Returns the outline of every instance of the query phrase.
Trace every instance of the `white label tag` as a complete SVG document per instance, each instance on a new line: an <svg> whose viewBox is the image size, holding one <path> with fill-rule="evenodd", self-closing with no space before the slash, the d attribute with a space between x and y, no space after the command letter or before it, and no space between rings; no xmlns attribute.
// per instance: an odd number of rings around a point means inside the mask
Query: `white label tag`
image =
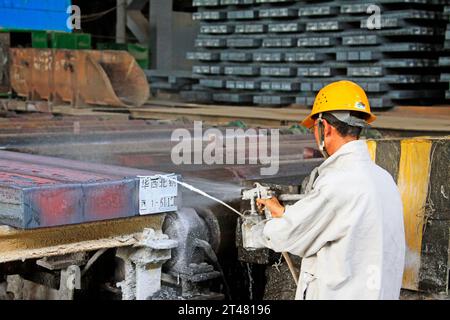
<svg viewBox="0 0 450 320"><path fill-rule="evenodd" d="M140 215L144 215L167 212L177 211L177 206L178 186L176 182L170 180L160 176L139 176L140 180L139 193L139 207ZM177 180L177 176L174 174L172 175L167 175L172 179Z"/></svg>

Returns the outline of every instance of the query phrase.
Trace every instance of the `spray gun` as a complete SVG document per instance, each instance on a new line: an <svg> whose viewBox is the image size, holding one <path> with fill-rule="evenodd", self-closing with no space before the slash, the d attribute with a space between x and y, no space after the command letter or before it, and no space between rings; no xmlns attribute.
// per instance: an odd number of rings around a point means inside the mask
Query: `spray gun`
<svg viewBox="0 0 450 320"><path fill-rule="evenodd" d="M259 214L257 207L256 200L259 199L269 199L273 197L274 193L269 187L265 187L258 183L254 183L254 188L249 190L243 191L242 196L242 200L246 200L250 201L250 210L248 210L243 213L245 218L242 224L242 230L243 246L246 250L251 251L262 248L258 243L253 232L253 227L263 222L263 221L273 219L270 211L266 206L264 209L264 215Z"/></svg>
<svg viewBox="0 0 450 320"><path fill-rule="evenodd" d="M252 251L264 248L260 241L257 241L256 237L258 236L253 229L256 225L263 223L272 219L272 214L267 206L264 207L264 215L260 215L255 201L258 199L270 199L275 195L275 191L271 190L270 187L263 186L256 182L253 189L242 191L242 200L250 200L250 209L240 214L243 219L242 226L243 247L248 251ZM304 198L304 194L282 194L277 197L281 201L285 201L289 202L298 201Z"/></svg>
<svg viewBox="0 0 450 320"><path fill-rule="evenodd" d="M243 191L242 196L242 200L249 200L251 209L248 211L244 212L244 219L242 223L242 231L243 247L248 251L252 251L264 248L258 240L254 237L260 236L253 233L253 228L260 223L272 219L271 211L266 206L264 209L264 217L257 212L256 199L270 199L274 196L275 192L268 187L265 187L258 183L255 183L254 188L249 190ZM294 280L297 285L299 276L297 271L288 253L283 251L282 255L286 262ZM293 200L297 201L304 197L302 195L281 195L280 200L292 201Z"/></svg>
<svg viewBox="0 0 450 320"><path fill-rule="evenodd" d="M256 199L270 199L273 197L274 193L269 187L265 187L258 183L255 183L255 188L249 190L243 191L242 200L250 200L250 204L251 208L249 214L252 215L256 216L260 216L257 210L256 201ZM272 218L271 214L268 208L264 208L264 210L265 218L268 220Z"/></svg>

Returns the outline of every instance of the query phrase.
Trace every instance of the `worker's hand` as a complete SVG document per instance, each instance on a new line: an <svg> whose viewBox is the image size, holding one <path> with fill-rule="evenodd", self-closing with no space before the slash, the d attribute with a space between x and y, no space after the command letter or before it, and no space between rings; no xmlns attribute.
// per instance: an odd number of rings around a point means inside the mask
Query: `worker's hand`
<svg viewBox="0 0 450 320"><path fill-rule="evenodd" d="M280 218L284 215L285 209L285 207L281 205L277 198L275 197L270 198L272 199L257 199L257 203L259 208L262 208L267 207L271 213L273 218Z"/></svg>

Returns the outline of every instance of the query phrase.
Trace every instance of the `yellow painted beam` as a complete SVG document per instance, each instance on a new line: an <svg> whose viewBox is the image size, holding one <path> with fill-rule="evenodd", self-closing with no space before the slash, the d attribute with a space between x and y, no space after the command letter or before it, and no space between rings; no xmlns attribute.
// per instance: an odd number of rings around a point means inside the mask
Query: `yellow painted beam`
<svg viewBox="0 0 450 320"><path fill-rule="evenodd" d="M419 272L420 268L423 230L425 219L425 209L427 198L429 184L430 166L430 153L432 145L432 141L425 139L407 139L401 141L401 155L400 159L398 185L402 198L404 209L404 217L406 241L406 258L403 282L403 288L413 290L418 290L419 282Z"/></svg>
<svg viewBox="0 0 450 320"><path fill-rule="evenodd" d="M376 159L376 149L377 145L376 141L372 140L367 140L369 141L366 141L371 158L375 163Z"/></svg>
<svg viewBox="0 0 450 320"><path fill-rule="evenodd" d="M124 219L119 219L73 225L58 227L29 230L21 230L8 227L0 226L0 263L41 258L47 256L55 256L84 251L91 251L103 248L109 248L125 246L131 246L139 240L134 238L146 228L151 228L157 230L161 230L165 215L161 214Z"/></svg>

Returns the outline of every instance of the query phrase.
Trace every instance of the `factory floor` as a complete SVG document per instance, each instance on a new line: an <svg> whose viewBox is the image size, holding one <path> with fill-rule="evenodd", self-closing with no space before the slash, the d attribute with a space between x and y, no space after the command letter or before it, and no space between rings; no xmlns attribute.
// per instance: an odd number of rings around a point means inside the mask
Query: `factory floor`
<svg viewBox="0 0 450 320"><path fill-rule="evenodd" d="M298 105L293 105L283 108L244 106L196 104L182 102L174 100L164 100L157 98L151 98L145 105L139 108L97 107L75 108L66 105L49 107L47 103L39 102L28 102L13 100L0 100L0 104L3 108L3 114L10 112L21 112L36 111L46 114L85 117L97 119L121 120L134 119L172 121L202 121L211 125L224 125L238 121L250 127L262 126L267 127L288 127L296 124L309 114L309 108ZM434 105L432 106L399 106L389 109L379 109L374 112L378 117L377 121L373 124L373 128L384 133L388 137L403 137L424 135L439 136L445 136L450 134L450 105Z"/></svg>
<svg viewBox="0 0 450 320"><path fill-rule="evenodd" d="M280 170L276 180L289 184L299 183L315 167L323 161L319 155L313 152L316 147L313 137L295 126L309 111L304 108L294 106L287 108L260 108L187 104L157 100L151 100L144 107L136 109L110 108L106 107L74 108L67 106L54 107L51 113L38 103L30 103L4 100L0 102L4 107L0 117L0 146L4 149L17 152L149 170L180 173L189 181L230 202L238 203L240 196L239 188L244 182L262 179L260 172L261 164L251 165L198 165L186 164L177 166L172 163L170 156L174 143L170 141L172 132L181 128L193 131L193 121L203 121L205 129L211 126L217 126L222 129L231 128L280 128L282 133L280 140ZM422 136L450 136L450 119L449 106L435 106L433 107L401 107L378 113L380 124L374 126L374 137L379 138ZM445 299L449 296L423 295L408 291L403 291L402 299ZM198 198L186 197L186 205L197 205Z"/></svg>

